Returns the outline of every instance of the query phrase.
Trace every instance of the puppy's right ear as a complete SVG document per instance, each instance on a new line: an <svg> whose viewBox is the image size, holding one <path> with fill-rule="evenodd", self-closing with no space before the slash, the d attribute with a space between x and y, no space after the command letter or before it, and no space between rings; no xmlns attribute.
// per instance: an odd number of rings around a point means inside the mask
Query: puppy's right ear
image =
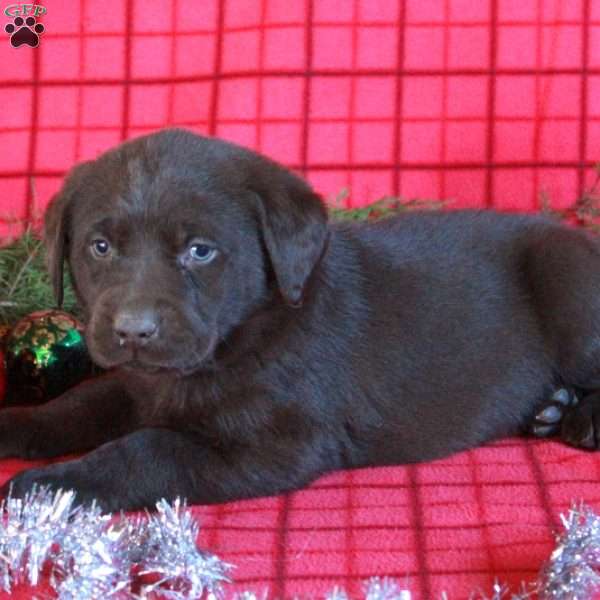
<svg viewBox="0 0 600 600"><path fill-rule="evenodd" d="M60 309L63 301L63 287L64 265L67 256L68 238L68 226L70 215L70 208L73 196L83 167L90 163L84 163L74 168L69 174L61 190L54 196L45 212L44 221L44 240L47 252L46 262L57 305Z"/></svg>

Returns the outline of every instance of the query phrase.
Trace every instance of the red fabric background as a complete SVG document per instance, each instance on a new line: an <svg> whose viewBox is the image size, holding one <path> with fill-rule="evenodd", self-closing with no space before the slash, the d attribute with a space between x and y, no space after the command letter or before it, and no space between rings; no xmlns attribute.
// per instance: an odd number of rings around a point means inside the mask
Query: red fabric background
<svg viewBox="0 0 600 600"><path fill-rule="evenodd" d="M168 125L180 125L252 146L304 173L328 199L348 188L348 206L362 205L389 194L455 200L454 205L529 210L537 208L541 191L549 194L556 208L570 204L592 177L591 167L600 157L600 0L313 0L204 0L200 2L156 0L48 0L40 48L11 48L7 35L0 45L0 234L19 232L13 221L38 219L68 168L75 162L92 157L120 141ZM489 591L495 577L513 584L532 579L551 550L559 513L574 499L583 499L600 510L600 458L555 444L511 440L428 465L366 470L330 475L308 490L276 498L197 509L205 527L200 543L238 566L233 575L241 588L270 589L275 597L324 592L337 583L357 594L362 579L374 575L393 575L413 591L415 599L433 600L445 589L453 599L466 598L477 586ZM0 481L27 465L22 461L0 462Z"/></svg>
<svg viewBox="0 0 600 600"><path fill-rule="evenodd" d="M351 206L369 203L386 194L455 199L455 206L494 206L504 209L536 209L540 192L548 192L558 207L572 202L600 154L600 1L596 0L296 0L204 0L200 2L157 0L48 0L40 48L11 48L6 34L0 50L0 219L38 217L69 167L125 139L173 124L229 138L258 149L303 172L327 198L347 187Z"/></svg>

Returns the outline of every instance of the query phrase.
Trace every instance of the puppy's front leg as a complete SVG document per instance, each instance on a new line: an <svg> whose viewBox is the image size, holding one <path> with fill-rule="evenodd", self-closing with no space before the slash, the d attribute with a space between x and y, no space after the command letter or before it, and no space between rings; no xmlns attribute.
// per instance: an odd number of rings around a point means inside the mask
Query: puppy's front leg
<svg viewBox="0 0 600 600"><path fill-rule="evenodd" d="M12 457L27 458L50 458L73 452L88 450L108 441L121 436L135 429L137 424L137 416L133 401L123 388L122 383L113 375L109 374L82 383L59 397L41 406L29 407L13 407L0 410L0 458Z"/></svg>
<svg viewBox="0 0 600 600"><path fill-rule="evenodd" d="M4 493L12 485L12 494L21 498L34 484L49 486L53 489L74 489L77 493L76 502L88 504L94 499L105 511L130 510L146 507L152 508L160 498L171 500L179 496L194 504L207 504L258 496L275 494L302 486L323 472L323 444L292 442L266 448L238 448L223 453L217 449L207 448L195 434L174 431L161 428L146 428L103 445L80 459L22 472L5 485Z"/></svg>

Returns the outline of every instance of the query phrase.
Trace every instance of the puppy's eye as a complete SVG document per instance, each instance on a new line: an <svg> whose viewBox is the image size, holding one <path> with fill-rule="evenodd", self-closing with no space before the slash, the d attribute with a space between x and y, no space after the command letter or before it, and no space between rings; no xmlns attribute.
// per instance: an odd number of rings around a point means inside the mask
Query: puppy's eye
<svg viewBox="0 0 600 600"><path fill-rule="evenodd" d="M98 258L106 258L110 254L111 248L109 242L104 239L99 238L92 241L91 245L91 249L94 256Z"/></svg>
<svg viewBox="0 0 600 600"><path fill-rule="evenodd" d="M216 256L217 250L213 247L207 244L197 243L190 246L189 251L189 255L191 259L195 262L200 263L208 263Z"/></svg>

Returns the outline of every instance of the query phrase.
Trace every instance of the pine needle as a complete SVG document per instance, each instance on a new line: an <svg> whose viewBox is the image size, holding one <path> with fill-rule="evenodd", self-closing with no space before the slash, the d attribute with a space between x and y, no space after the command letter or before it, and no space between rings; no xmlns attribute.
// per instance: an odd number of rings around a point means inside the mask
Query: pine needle
<svg viewBox="0 0 600 600"><path fill-rule="evenodd" d="M334 199L330 213L333 219L346 220L353 220L376 219L383 218L401 212L420 210L437 210L448 204L451 201L443 200L417 199L408 199L390 196L384 197L377 201L364 207L349 209L339 206L345 199L346 195L343 192Z"/></svg>
<svg viewBox="0 0 600 600"><path fill-rule="evenodd" d="M4 247L0 248L0 324L12 325L22 317L37 310L49 309L55 307L54 295L45 263L45 249L42 242L31 230L27 230L19 239ZM76 305L74 295L69 282L65 280L65 297L63 307L67 312L76 313Z"/></svg>

